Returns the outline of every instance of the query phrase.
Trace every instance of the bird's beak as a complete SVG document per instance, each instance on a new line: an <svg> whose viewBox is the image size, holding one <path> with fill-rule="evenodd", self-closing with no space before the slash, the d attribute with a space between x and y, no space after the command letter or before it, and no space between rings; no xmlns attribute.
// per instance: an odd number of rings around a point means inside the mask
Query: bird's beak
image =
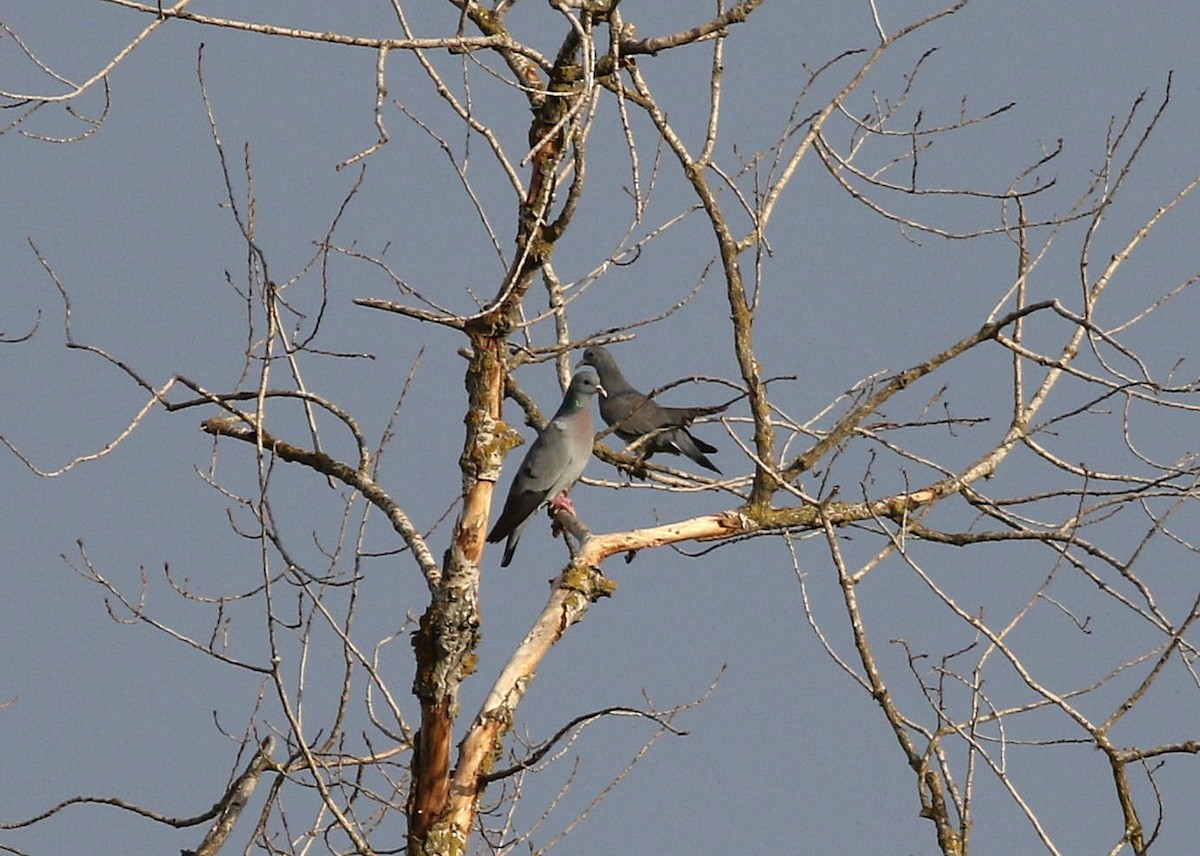
<svg viewBox="0 0 1200 856"><path fill-rule="evenodd" d="M597 387L597 393L602 397L607 397L608 394L604 387L598 384Z"/></svg>

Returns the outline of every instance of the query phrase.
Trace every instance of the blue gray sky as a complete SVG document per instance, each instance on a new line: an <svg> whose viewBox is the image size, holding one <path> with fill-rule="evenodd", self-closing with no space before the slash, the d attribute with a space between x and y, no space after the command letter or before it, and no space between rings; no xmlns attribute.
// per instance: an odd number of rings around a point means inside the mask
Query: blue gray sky
<svg viewBox="0 0 1200 856"><path fill-rule="evenodd" d="M70 294L74 337L117 355L156 385L179 373L215 390L236 385L246 344L244 303L225 279L244 280L247 254L231 215L196 71L200 44L208 98L243 201L243 153L251 165L257 237L278 283L302 273L360 172L335 166L374 143L374 53L168 22L113 70L108 118L90 137L69 144L32 138L80 135L87 126L53 106L0 135L5 205L0 206L0 332L14 338L40 323L32 340L0 350L0 432L47 471L108 445L142 408L147 395L99 357L64 348L63 303L29 243L33 242ZM931 823L920 818L913 777L870 699L831 662L806 621L793 562L781 541L762 539L693 559L663 549L604 569L621 585L552 651L522 709L522 726L536 742L575 714L612 705L682 704L723 676L709 700L677 722L689 735L664 738L555 853L754 852L928 854L937 851ZM0 821L22 819L74 794L113 795L176 816L200 813L216 800L234 763L236 735L252 717L260 684L146 628L112 622L101 589L73 572L82 544L99 571L135 596L145 569L148 611L190 634L210 633L210 614L172 594L162 568L203 594L246 590L260 575L257 546L230 531L227 499L202 480L213 450L197 411L151 413L115 452L54 479L36 478L13 454L0 454L0 649ZM899 92L915 60L932 47L911 99L928 127L1016 103L997 119L941 138L921 162L926 183L1004 191L1019 170L1062 141L1063 153L1043 175L1058 182L1034 203L1040 214L1066 211L1102 161L1106 135L1145 90L1149 115L1174 72L1171 102L1092 252L1101 261L1198 172L1200 21L1190 3L978 2L896 47L850 106L858 115ZM978 328L1014 279L1015 252L1004 235L967 242L905 233L855 202L810 158L784 197L771 232L756 336L765 374L797 376L775 387L778 406L805 422L863 377L910 366ZM372 359L311 358L304 380L358 416L369 437L381 436L411 369L414 373L380 475L422 529L434 527L458 497L464 399L457 334L353 305L357 297L400 298L376 267L335 258L320 347ZM384 113L392 140L364 162L365 181L338 226L339 243L385 257L405 282L460 312L493 293L505 270L438 145L391 103ZM733 173L743 158L775 144L810 67L875 40L868 2L767 2L726 44L725 115L716 160ZM150 20L104 1L8 3L0 16L0 90L53 93L64 90L16 49L13 32L48 66L75 82L92 76ZM664 313L700 284L716 250L704 222L693 216L580 294L570 313L575 338ZM1014 772L1066 853L1106 853L1121 831L1103 764L1091 749L1064 746L1013 756ZM724 294L712 274L686 306L614 349L634 384L648 389L689 374L737 378ZM481 667L462 695L469 713L541 608L564 551L539 521L528 529L513 567L500 571L495 549L485 556ZM579 280L606 258L630 223L629 161L607 101L594 130L588 194L555 263L563 281ZM30 832L0 832L0 845L39 855L111 850L141 856L196 846L198 830L174 831L104 807L78 807ZM526 826L582 759L561 810L533 840L542 847L628 763L651 732L644 723L620 720L595 727L528 788ZM946 632L927 595L897 566L864 587L880 648L896 637L937 654L972 641L965 627ZM1113 301L1113 313L1149 302L1196 271L1199 210L1186 202L1140 249ZM191 11L353 34L397 35L388 3L196 1ZM593 531L615 531L732 507L733 497L579 486L573 499ZM1046 571L1004 555L918 551L973 606L1015 611ZM405 556L367 560L359 631L369 647L424 607L424 582ZM702 133L710 52L699 47L638 61L676 123L692 142ZM304 470L282 468L276 486L287 530L309 557L337 535L339 495ZM995 781L981 775L976 855L1038 852L1036 840ZM392 57L388 92L464 155L464 134L408 56ZM1129 335L1157 372L1194 359L1196 302L1185 297L1150 333ZM474 106L513 151L523 149L529 114L522 99L469 63ZM1170 793L1161 851L1182 853L1200 830L1188 799L1200 785L1196 764L1176 758L1160 774ZM994 354L942 379L956 414L992 413L1006 387ZM850 650L827 557L818 543L796 543L815 613L841 652ZM512 197L478 138L470 142L468 172L507 254L513 245ZM1080 226L1064 229L1030 284L1037 295L1078 301ZM995 203L895 199L898 209L964 231L998 226ZM1076 681L1078 634L1048 618L1027 628L1046 673ZM1170 739L1194 739L1195 688L1182 684L1137 723ZM712 4L623 2L642 35L672 31L710 15ZM516 35L553 54L563 31L555 12L524 0L510 18ZM666 161L646 222L664 222L692 201ZM1194 449L1195 422L1147 429L1154 455L1179 457ZM520 381L547 413L561 396L555 371L546 363L521 370ZM242 491L253 486L252 456L226 444L216 472ZM454 32L451 4L420 3L411 20L423 36ZM721 425L700 428L727 474L751 470ZM261 629L248 609L229 628L234 651L261 659ZM1113 439L1103 429L1069 438L1067 454L1101 465ZM1194 597L1195 560L1156 569L1167 596ZM413 666L404 635L382 657L395 688L407 689ZM878 2L889 31L937 4ZM321 301L319 272L292 285L297 309L314 314ZM931 383L895 405L894 419L914 418L939 389ZM724 399L723 386L674 389L672 404ZM955 462L981 447L914 437ZM377 519L365 544L382 553L398 543ZM439 57L439 68L461 87L462 60ZM876 473L881 492L904 484L896 467ZM73 109L98 115L104 98L92 90ZM446 547L451 517L430 538L436 555ZM903 688L903 651L883 655ZM637 128L647 162L655 141L644 123ZM817 85L810 111L843 77ZM532 336L548 346L554 331L544 324ZM596 460L588 475L617 479ZM331 689L313 676L313 699ZM527 311L545 308L535 287Z"/></svg>

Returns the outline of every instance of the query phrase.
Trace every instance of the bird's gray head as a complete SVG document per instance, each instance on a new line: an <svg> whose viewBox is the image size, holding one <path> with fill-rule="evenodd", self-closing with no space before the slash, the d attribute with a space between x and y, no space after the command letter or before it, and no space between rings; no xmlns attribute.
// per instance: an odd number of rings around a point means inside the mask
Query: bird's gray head
<svg viewBox="0 0 1200 856"><path fill-rule="evenodd" d="M577 367L590 366L598 369L602 368L607 368L614 365L613 359L609 353L603 346L598 345L594 345L585 349Z"/></svg>
<svg viewBox="0 0 1200 856"><path fill-rule="evenodd" d="M597 373L594 368L584 367L575 373L572 379L569 391L578 396L588 396L596 394L606 397L607 393L601 384Z"/></svg>

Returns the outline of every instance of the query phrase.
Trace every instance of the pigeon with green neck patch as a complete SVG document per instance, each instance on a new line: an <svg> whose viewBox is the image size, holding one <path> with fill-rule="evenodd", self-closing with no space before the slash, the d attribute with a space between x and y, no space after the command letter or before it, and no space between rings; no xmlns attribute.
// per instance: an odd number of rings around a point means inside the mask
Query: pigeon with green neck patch
<svg viewBox="0 0 1200 856"><path fill-rule="evenodd" d="M553 506L574 510L565 494L581 476L592 453L594 433L591 411L591 399L595 394L606 395L596 370L584 367L575 374L558 410L532 444L518 468L500 516L487 537L488 542L495 543L507 538L501 566L506 568L510 563L524 528L537 510L546 501Z"/></svg>

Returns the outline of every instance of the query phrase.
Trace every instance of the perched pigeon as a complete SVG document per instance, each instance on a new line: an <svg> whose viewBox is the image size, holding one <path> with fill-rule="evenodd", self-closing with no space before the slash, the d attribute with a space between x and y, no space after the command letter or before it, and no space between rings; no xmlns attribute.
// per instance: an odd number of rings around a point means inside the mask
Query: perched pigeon
<svg viewBox="0 0 1200 856"><path fill-rule="evenodd" d="M591 412L591 396L605 393L595 371L585 368L576 372L558 410L530 447L519 467L509 491L502 513L487 537L488 542L497 542L507 537L501 567L509 565L523 529L543 502L570 508L569 501L563 495L582 475L593 448L594 433Z"/></svg>
<svg viewBox="0 0 1200 856"><path fill-rule="evenodd" d="M723 411L729 404L705 407L663 407L631 386L619 370L614 359L604 347L597 345L586 348L579 366L594 366L608 394L600 403L600 415L622 440L632 442L647 434L659 432L647 440L643 448L643 458L648 458L657 451L684 455L707 469L720 473L719 468L704 454L717 452L715 448L691 435L686 428L697 418Z"/></svg>

